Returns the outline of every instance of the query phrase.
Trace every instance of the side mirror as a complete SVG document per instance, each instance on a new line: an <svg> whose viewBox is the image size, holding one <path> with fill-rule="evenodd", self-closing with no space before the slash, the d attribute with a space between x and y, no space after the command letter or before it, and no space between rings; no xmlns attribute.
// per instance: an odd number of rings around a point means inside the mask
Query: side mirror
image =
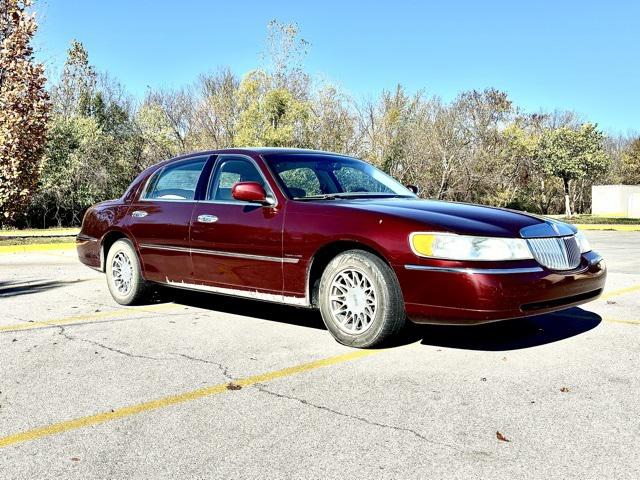
<svg viewBox="0 0 640 480"><path fill-rule="evenodd" d="M260 183L256 182L236 182L232 188L232 197L236 200L259 203L265 205L269 205L273 203L273 199L267 198L266 192Z"/></svg>
<svg viewBox="0 0 640 480"><path fill-rule="evenodd" d="M406 185L406 188L410 190L413 193L417 195L419 194L419 187L415 185Z"/></svg>

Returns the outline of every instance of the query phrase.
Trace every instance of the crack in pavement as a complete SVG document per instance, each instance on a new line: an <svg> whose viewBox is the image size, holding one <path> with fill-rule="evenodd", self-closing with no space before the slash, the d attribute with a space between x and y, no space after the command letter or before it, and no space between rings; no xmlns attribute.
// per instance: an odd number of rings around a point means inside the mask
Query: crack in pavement
<svg viewBox="0 0 640 480"><path fill-rule="evenodd" d="M189 360L213 365L217 367L225 378L230 381L232 381L235 379L228 372L229 369L221 363L209 360L191 356L185 354L177 353L172 354Z"/></svg>
<svg viewBox="0 0 640 480"><path fill-rule="evenodd" d="M132 358L139 358L158 361L171 361L178 357L191 361L208 364L216 366L226 380L233 381L234 377L229 374L229 368L221 363L180 353L171 353L172 357L158 357L136 354L95 341L88 339L70 335L66 330L64 326L56 326L59 330L59 334L69 341L81 341L112 352Z"/></svg>
<svg viewBox="0 0 640 480"><path fill-rule="evenodd" d="M316 404L304 399L268 390L263 384L255 384L254 387L259 391L276 397L295 401L309 407L324 411L364 423L368 425L408 433L429 444L448 447L461 453L469 453L455 445L443 442L436 441L429 438L417 431L410 428L377 422L359 416L346 413L321 405Z"/></svg>
<svg viewBox="0 0 640 480"><path fill-rule="evenodd" d="M91 344L100 348L132 358L139 358L153 360L170 360L167 358L147 356L145 355L140 355L129 352L113 347L91 340L70 335L66 330L64 326L58 326L59 330L59 334L65 338L70 341L81 341L85 343Z"/></svg>

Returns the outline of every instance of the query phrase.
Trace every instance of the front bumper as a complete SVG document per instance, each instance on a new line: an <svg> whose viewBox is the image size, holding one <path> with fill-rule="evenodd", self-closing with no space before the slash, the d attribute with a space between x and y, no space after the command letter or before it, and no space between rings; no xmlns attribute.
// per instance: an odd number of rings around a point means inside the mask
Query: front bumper
<svg viewBox="0 0 640 480"><path fill-rule="evenodd" d="M462 324L475 324L528 316L551 312L582 304L595 299L601 294L606 278L606 268L601 257L593 251L582 255L581 263L575 270L561 272L549 270L532 261L513 265L466 265L440 262L436 265L421 264L397 266L396 271L404 296L406 311L409 319L417 323Z"/></svg>

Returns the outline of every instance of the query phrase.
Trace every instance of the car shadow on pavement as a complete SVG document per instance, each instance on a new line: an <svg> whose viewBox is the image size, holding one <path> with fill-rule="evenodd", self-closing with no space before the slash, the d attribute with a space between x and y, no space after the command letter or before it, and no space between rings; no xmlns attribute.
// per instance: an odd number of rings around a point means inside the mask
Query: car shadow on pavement
<svg viewBox="0 0 640 480"><path fill-rule="evenodd" d="M571 308L560 312L525 318L471 326L416 325L408 321L406 326L390 346L399 346L419 342L424 345L473 350L497 351L523 349L560 341L586 332L598 326L602 320L599 315L579 308ZM171 300L179 304L237 315L241 315L310 328L327 330L317 310L292 307L278 304L205 293L191 292L184 290L175 290L170 293Z"/></svg>
<svg viewBox="0 0 640 480"><path fill-rule="evenodd" d="M411 325L406 329L403 341L412 343L419 340L424 345L471 350L498 351L529 348L560 341L586 332L598 326L602 320L600 315L575 307L563 311L530 317L497 322L480 325L470 326Z"/></svg>
<svg viewBox="0 0 640 480"><path fill-rule="evenodd" d="M318 311L304 308L298 308L280 304L208 293L202 293L183 290L175 290L164 294L169 295L169 299L178 304L206 309L214 311L257 318L277 322L317 329L326 329Z"/></svg>
<svg viewBox="0 0 640 480"><path fill-rule="evenodd" d="M58 281L38 280L14 282L15 281L0 281L0 298L3 298L38 293L57 288L86 281L86 279L77 279L79 280L67 281Z"/></svg>

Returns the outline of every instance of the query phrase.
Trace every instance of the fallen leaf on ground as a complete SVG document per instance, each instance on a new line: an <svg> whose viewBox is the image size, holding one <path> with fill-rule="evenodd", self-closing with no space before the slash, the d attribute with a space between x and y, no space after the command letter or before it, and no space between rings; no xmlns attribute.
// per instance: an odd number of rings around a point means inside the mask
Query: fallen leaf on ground
<svg viewBox="0 0 640 480"><path fill-rule="evenodd" d="M569 392L569 388L565 387L561 387L563 388L560 388L560 391L564 393Z"/></svg>
<svg viewBox="0 0 640 480"><path fill-rule="evenodd" d="M501 432L497 431L496 432L496 438L500 441L506 442L510 442L510 440L505 437Z"/></svg>
<svg viewBox="0 0 640 480"><path fill-rule="evenodd" d="M607 300L606 303L609 304L615 304L618 302L611 300Z"/></svg>
<svg viewBox="0 0 640 480"><path fill-rule="evenodd" d="M239 390L243 387L240 385L236 384L232 382L231 382L226 385L227 390Z"/></svg>
<svg viewBox="0 0 640 480"><path fill-rule="evenodd" d="M77 457L73 457L69 460L76 462L78 462L81 460Z"/></svg>

